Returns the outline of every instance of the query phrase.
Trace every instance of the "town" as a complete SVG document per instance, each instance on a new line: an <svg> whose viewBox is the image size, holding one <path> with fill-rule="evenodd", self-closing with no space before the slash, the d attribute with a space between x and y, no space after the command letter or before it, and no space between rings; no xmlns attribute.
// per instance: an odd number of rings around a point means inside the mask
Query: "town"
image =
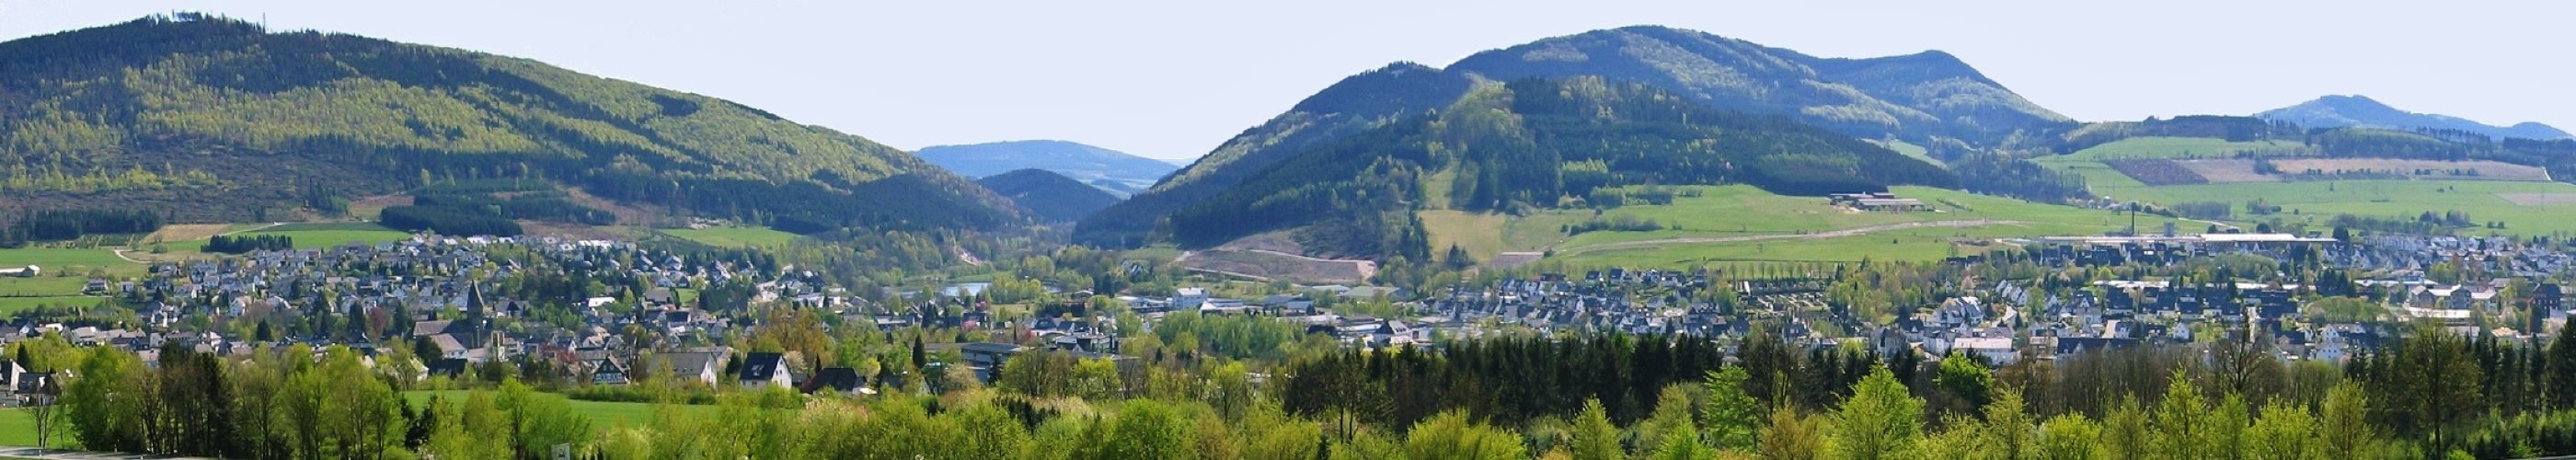
<svg viewBox="0 0 2576 460"><path fill-rule="evenodd" d="M535 237L436 237L305 250L256 251L237 257L156 264L140 279L88 279L89 290L113 308L21 313L0 330L0 344L41 340L131 350L149 367L170 347L233 357L286 345L350 347L402 378L545 378L548 386L624 385L651 374L704 387L763 386L863 394L900 390L911 372L950 372L992 384L1012 356L1029 351L1061 351L1088 358L1134 360L1132 343L1174 315L1252 317L1343 348L1437 347L1445 340L1501 335L1622 334L1700 336L1735 344L1760 328L1815 350L1855 344L1882 354L1972 355L1993 365L2144 345L2247 341L2282 359L2336 363L2394 337L2405 323L2431 321L2459 334L2526 342L2563 327L2567 313L2556 279L2576 258L2545 244L2500 237L2377 235L2344 240L2287 235L2212 234L2195 236L2100 236L2017 240L2021 249L1916 267L1944 275L1911 304L1887 305L1887 297L1854 294L1866 266L1824 265L1767 270L1602 269L1489 276L1425 293L1381 287L1282 285L1207 279L1159 297L1043 286L1046 294L997 306L989 282L863 295L832 285L810 270L656 250L631 242ZM924 347L942 352L913 369L787 350L769 341L787 327L816 328L818 334L937 337ZM12 362L0 377L22 394L38 393L52 373ZM781 325L776 311L793 311L824 320Z"/></svg>

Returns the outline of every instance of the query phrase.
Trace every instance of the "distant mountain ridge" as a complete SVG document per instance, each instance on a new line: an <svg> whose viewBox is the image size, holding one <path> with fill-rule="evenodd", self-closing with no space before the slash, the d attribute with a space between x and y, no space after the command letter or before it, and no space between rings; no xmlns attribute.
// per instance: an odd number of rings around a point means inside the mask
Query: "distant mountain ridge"
<svg viewBox="0 0 2576 460"><path fill-rule="evenodd" d="M797 123L729 101L577 73L531 60L340 34L271 31L251 22L193 14L181 14L0 42L0 140L0 208L110 207L167 213L175 221L244 221L275 211L281 216L315 202L399 193L430 184L493 178L542 178L609 199L760 223L810 233L839 229L930 230L1003 228L1029 221L1007 200L903 151L851 135Z"/></svg>
<svg viewBox="0 0 2576 460"><path fill-rule="evenodd" d="M2554 127L2534 122L2525 122L2509 126L2495 126L2447 115L2407 112L2361 95L2330 95L2292 106L2260 112L2254 116L2267 120L2291 122L2305 128L2365 127L2404 130L2429 129L2456 130L2474 133L2497 139L2514 138L2546 140L2571 138L2569 133Z"/></svg>
<svg viewBox="0 0 2576 460"><path fill-rule="evenodd" d="M934 146L920 149L915 154L932 163L969 178L982 178L1022 169L1044 169L1081 182L1096 183L1104 180L1121 184L1119 188L1102 187L1122 196L1150 186L1179 167L1171 163L1079 143L1059 140L1025 140L964 145Z"/></svg>
<svg viewBox="0 0 2576 460"><path fill-rule="evenodd" d="M1787 117L1854 137L1903 140L1932 149L1936 156L2042 138L2077 127L2074 121L2021 98L1949 54L1935 51L1903 56L1863 59L1820 58L1706 33L1655 26L1638 26L1557 37L1471 55L1443 69L1403 61L1348 77L1299 102L1288 111L1243 132L1149 189L1084 221L1074 234L1078 242L1110 246L1133 245L1170 236L1154 230L1174 212L1200 203L1293 158L1352 135L1446 108L1480 88L1523 79L1599 78L1650 85L1668 94L1721 110Z"/></svg>
<svg viewBox="0 0 2576 460"><path fill-rule="evenodd" d="M1007 172L978 179L976 183L1007 198L1046 222L1074 222L1116 202L1120 199L1111 193L1048 170L1032 168Z"/></svg>

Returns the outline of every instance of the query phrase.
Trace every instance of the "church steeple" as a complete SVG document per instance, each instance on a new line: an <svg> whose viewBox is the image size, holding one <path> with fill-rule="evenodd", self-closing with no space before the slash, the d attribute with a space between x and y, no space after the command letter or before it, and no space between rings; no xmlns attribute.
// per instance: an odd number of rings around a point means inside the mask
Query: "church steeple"
<svg viewBox="0 0 2576 460"><path fill-rule="evenodd" d="M487 305L478 284L469 283L469 292L464 314L468 320L479 321L486 317Z"/></svg>

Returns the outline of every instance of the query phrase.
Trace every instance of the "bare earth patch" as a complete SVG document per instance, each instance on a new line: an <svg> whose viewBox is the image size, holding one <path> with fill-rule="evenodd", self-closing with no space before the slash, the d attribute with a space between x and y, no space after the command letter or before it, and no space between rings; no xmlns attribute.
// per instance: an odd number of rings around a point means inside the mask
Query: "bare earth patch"
<svg viewBox="0 0 2576 460"><path fill-rule="evenodd" d="M1291 279L1310 282L1359 283L1375 275L1377 267L1374 261L1322 259L1297 254L1303 248L1281 234L1265 234L1246 238L1212 249L1184 253L1174 262L1190 270L1257 279Z"/></svg>
<svg viewBox="0 0 2576 460"><path fill-rule="evenodd" d="M2176 164L2197 174L2211 183L2270 182L2282 180L2282 176L2258 174L2254 171L2254 160L2217 159L2215 160L2177 160Z"/></svg>
<svg viewBox="0 0 2576 460"><path fill-rule="evenodd" d="M2496 193L2499 197L2520 206L2555 206L2576 205L2576 193Z"/></svg>

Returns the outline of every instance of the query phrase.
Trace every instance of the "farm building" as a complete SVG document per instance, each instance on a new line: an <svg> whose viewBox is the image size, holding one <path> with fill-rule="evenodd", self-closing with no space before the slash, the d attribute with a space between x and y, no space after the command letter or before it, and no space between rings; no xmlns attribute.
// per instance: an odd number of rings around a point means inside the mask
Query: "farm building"
<svg viewBox="0 0 2576 460"><path fill-rule="evenodd" d="M1918 211L1929 211L1931 207L1916 199L1894 198L1857 199L1852 206L1856 209L1867 211L1907 212Z"/></svg>

